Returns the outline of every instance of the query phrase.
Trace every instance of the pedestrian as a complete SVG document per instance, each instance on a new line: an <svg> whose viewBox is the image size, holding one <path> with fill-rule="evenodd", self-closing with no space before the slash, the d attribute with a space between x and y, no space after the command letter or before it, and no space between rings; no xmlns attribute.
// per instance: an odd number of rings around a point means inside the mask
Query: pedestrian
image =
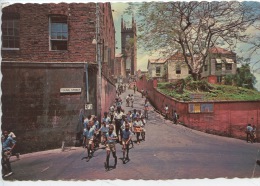
<svg viewBox="0 0 260 186"><path fill-rule="evenodd" d="M122 147L123 153L123 162L125 165L125 161L128 160L129 160L129 146L132 135L132 133L130 129L130 127L128 123L125 124L125 129L123 131L122 145L124 146ZM126 152L126 157L125 154L125 150Z"/></svg>
<svg viewBox="0 0 260 186"><path fill-rule="evenodd" d="M121 99L120 101L121 98L119 97L115 99L115 102L116 108L121 107L122 103Z"/></svg>
<svg viewBox="0 0 260 186"><path fill-rule="evenodd" d="M144 96L144 89L142 87L141 91L142 99Z"/></svg>
<svg viewBox="0 0 260 186"><path fill-rule="evenodd" d="M148 118L148 114L149 106L148 101L145 100L144 109L144 116L147 120Z"/></svg>
<svg viewBox="0 0 260 186"><path fill-rule="evenodd" d="M128 111L126 118L127 118L128 123L131 123L132 121L132 115L131 111Z"/></svg>
<svg viewBox="0 0 260 186"><path fill-rule="evenodd" d="M2 176L5 178L13 174L10 162L10 158L12 154L12 150L13 150L16 144L16 142L11 136L7 136L9 135L8 131L5 130L3 135L1 139L2 141L2 172Z"/></svg>
<svg viewBox="0 0 260 186"><path fill-rule="evenodd" d="M133 109L134 97L132 93L130 98L131 106Z"/></svg>
<svg viewBox="0 0 260 186"><path fill-rule="evenodd" d="M253 129L251 125L252 124L248 124L246 128L246 132L247 136L246 137L248 143L250 139L251 144L252 142L253 144L252 137L252 133Z"/></svg>
<svg viewBox="0 0 260 186"><path fill-rule="evenodd" d="M177 124L179 117L179 116L176 111L177 110L174 110L173 115L173 123L176 124Z"/></svg>
<svg viewBox="0 0 260 186"><path fill-rule="evenodd" d="M143 114L140 118L143 125L144 127L146 125L146 121L144 116Z"/></svg>
<svg viewBox="0 0 260 186"><path fill-rule="evenodd" d="M104 115L102 119L102 123L105 123L105 125L108 129L109 125L113 122L111 122L111 118L109 116L108 118L108 113L106 112L104 112Z"/></svg>
<svg viewBox="0 0 260 186"><path fill-rule="evenodd" d="M17 144L16 135L13 133L15 132L10 131L8 135L10 137L14 140L16 141L15 147L16 145L17 148ZM20 153L18 153L16 152L16 148L14 148L12 151L12 155L15 155L17 159L19 159Z"/></svg>
<svg viewBox="0 0 260 186"><path fill-rule="evenodd" d="M119 131L120 133L120 138L121 136L120 140L122 139L122 135L121 122L123 116L123 112L121 111L121 107L117 107L117 109L115 113L114 112L115 123L116 131L116 135L119 137ZM118 138L117 142L119 142L119 138Z"/></svg>
<svg viewBox="0 0 260 186"><path fill-rule="evenodd" d="M92 116L91 115L87 115L89 116L84 120L83 127L84 132L85 132L88 124L92 119Z"/></svg>
<svg viewBox="0 0 260 186"><path fill-rule="evenodd" d="M111 105L110 109L109 107L110 119L110 125L112 122L114 117L114 113L115 109L114 105Z"/></svg>
<svg viewBox="0 0 260 186"><path fill-rule="evenodd" d="M100 139L101 137L99 129L100 127L99 122L96 116L95 115L93 119L94 125L93 124L94 130L94 134L93 145L95 149L95 147L98 148L99 146L99 142L102 140Z"/></svg>
<svg viewBox="0 0 260 186"><path fill-rule="evenodd" d="M139 118L142 118L143 116L143 112L142 114L141 110L139 110L138 113Z"/></svg>
<svg viewBox="0 0 260 186"><path fill-rule="evenodd" d="M106 160L104 164L106 170L109 170L109 164L110 152L111 150L114 158L114 168L116 168L117 162L116 150L115 143L117 139L117 135L113 132L114 130L113 124L109 126L109 131L106 135L106 142L107 140L106 149Z"/></svg>
<svg viewBox="0 0 260 186"><path fill-rule="evenodd" d="M95 129L96 128L92 127L94 124L94 123L92 120L90 121L89 122L86 129L83 134L84 138L85 149L86 147L87 149L87 154L88 152L87 156L88 155L87 157L88 159L92 157L93 155L93 140Z"/></svg>
<svg viewBox="0 0 260 186"><path fill-rule="evenodd" d="M134 95L136 91L136 86L135 83L133 88L134 90Z"/></svg>
<svg viewBox="0 0 260 186"><path fill-rule="evenodd" d="M253 142L256 142L256 127L257 126L253 125L252 134Z"/></svg>
<svg viewBox="0 0 260 186"><path fill-rule="evenodd" d="M107 122L103 121L102 125L99 130L101 134L101 143L102 145L106 145L106 134L109 130L109 126L108 124L108 128L106 123Z"/></svg>
<svg viewBox="0 0 260 186"><path fill-rule="evenodd" d="M143 124L139 117L135 117L134 119L133 128L134 126L134 131L137 135L136 134L137 139L137 143L139 146L140 142L140 139L139 138L143 128Z"/></svg>
<svg viewBox="0 0 260 186"><path fill-rule="evenodd" d="M129 93L126 98L126 106L129 107L130 100L131 96Z"/></svg>
<svg viewBox="0 0 260 186"><path fill-rule="evenodd" d="M168 119L169 111L168 105L166 104L164 108L165 112L165 119L167 120Z"/></svg>
<svg viewBox="0 0 260 186"><path fill-rule="evenodd" d="M135 118L139 117L139 115L136 109L134 109L132 115L132 121L134 121L134 117Z"/></svg>

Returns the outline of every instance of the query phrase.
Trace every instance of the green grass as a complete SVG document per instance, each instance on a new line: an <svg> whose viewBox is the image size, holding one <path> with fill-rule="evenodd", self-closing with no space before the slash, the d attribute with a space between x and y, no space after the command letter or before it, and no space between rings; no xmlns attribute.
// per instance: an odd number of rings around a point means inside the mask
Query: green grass
<svg viewBox="0 0 260 186"><path fill-rule="evenodd" d="M161 92L178 100L187 101L192 101L190 94L198 94L203 95L202 98L203 101L253 101L260 100L260 92L253 90L240 87L224 85L217 85L209 84L205 82L186 82L182 93L181 94L178 90L178 85L177 85L173 83L159 83L158 86L158 90ZM202 90L205 89L205 85L206 85L206 89L209 88L208 90Z"/></svg>

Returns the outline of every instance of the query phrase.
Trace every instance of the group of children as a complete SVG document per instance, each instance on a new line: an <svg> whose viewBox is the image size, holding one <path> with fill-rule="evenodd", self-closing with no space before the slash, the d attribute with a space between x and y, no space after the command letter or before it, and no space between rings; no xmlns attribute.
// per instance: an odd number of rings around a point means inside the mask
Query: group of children
<svg viewBox="0 0 260 186"><path fill-rule="evenodd" d="M125 112L122 107L122 100L117 97L115 101L115 104L110 107L109 112L105 112L101 120L101 125L100 127L96 116L88 116L88 118L84 120L83 125L83 147L87 148L88 155L87 160L93 156L94 148L100 144L105 146L106 152L106 159L104 164L106 170L110 169L109 162L111 151L114 159L114 168L116 168L117 162L116 147L116 143L120 143L122 145L123 159L124 165L129 159L129 146L131 143L133 147L132 135L136 134L136 142L139 146L141 140L140 139L140 135L142 138L142 140L145 140L145 131L144 127L146 123L145 118L140 109L139 112L135 109L126 113Z"/></svg>

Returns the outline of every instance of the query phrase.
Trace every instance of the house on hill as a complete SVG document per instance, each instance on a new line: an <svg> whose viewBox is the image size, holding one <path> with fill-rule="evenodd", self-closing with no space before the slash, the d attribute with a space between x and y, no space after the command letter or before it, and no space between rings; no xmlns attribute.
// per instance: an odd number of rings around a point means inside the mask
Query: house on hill
<svg viewBox="0 0 260 186"><path fill-rule="evenodd" d="M206 61L205 65L203 67L203 71L201 75L202 78L207 80L210 83L217 84L215 83L220 84L224 82L225 75L236 74L237 68L236 57L236 53L227 50L222 48L216 47L214 47L209 49L209 54Z"/></svg>
<svg viewBox="0 0 260 186"><path fill-rule="evenodd" d="M148 62L147 66L148 72L149 77L152 78L157 79L159 81L167 81L167 60L166 58L163 58L159 59L149 59Z"/></svg>
<svg viewBox="0 0 260 186"><path fill-rule="evenodd" d="M235 74L237 69L236 56L234 52L221 48L217 47L209 48L209 53L206 60L205 64L202 69L201 78L206 80L211 83L216 84L216 83L220 84L224 82L225 76L231 74ZM191 73L186 63L183 54L178 51L173 55L166 59L148 59L148 73L151 78L155 78L160 81L173 82L188 77ZM188 59L189 61L189 56Z"/></svg>

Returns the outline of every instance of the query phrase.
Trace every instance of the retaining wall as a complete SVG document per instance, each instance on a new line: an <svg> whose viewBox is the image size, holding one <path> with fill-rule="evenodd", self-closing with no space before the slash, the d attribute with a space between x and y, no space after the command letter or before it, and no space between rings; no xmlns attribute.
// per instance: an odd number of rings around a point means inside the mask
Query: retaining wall
<svg viewBox="0 0 260 186"><path fill-rule="evenodd" d="M260 123L260 101L226 101L212 102L214 101L206 102L186 102L178 101L173 98L163 94L156 89L157 85L157 80L148 80L143 76L137 83L138 90L145 89L143 90L148 90L148 97L150 101L156 109L163 113L163 109L166 104L168 105L171 112L171 120L173 111L176 110L180 117L179 121L188 127L201 131L214 134L242 139L246 138L245 130L248 123L250 123L257 126L257 141L260 141L260 129L259 131Z"/></svg>

